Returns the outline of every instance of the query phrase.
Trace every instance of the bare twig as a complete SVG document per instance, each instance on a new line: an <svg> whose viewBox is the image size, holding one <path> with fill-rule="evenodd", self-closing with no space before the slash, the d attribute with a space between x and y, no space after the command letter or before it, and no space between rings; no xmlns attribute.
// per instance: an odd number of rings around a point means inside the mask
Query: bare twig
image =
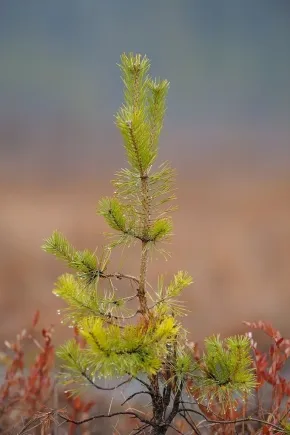
<svg viewBox="0 0 290 435"><path fill-rule="evenodd" d="M40 412L36 414L36 416L28 421L17 435L21 435L25 434L28 430L31 430L39 426L44 426L49 427L52 422L55 423L56 421L55 417L57 416L57 412L54 410L50 410L52 411L44 412Z"/></svg>
<svg viewBox="0 0 290 435"><path fill-rule="evenodd" d="M97 389L105 391L113 391L124 385L128 383L132 380L132 377L128 379L113 387L103 387L96 384L94 382L85 372L81 372L82 376L93 386Z"/></svg>
<svg viewBox="0 0 290 435"><path fill-rule="evenodd" d="M150 384L144 381L136 376L132 376L132 378L136 380L143 385L148 389L151 394L152 392L152 388Z"/></svg>
<svg viewBox="0 0 290 435"><path fill-rule="evenodd" d="M58 413L57 415L62 419L69 423L71 423L77 425L81 425L92 421L97 419L104 418L113 418L113 417L122 415L127 416L125 415L130 416L134 418L137 418L140 422L144 423L153 427L156 427L156 424L155 424L151 421L137 414L136 412L132 411L125 411L121 412L117 412L109 414L99 414L88 418L83 420L74 420L69 418L62 414Z"/></svg>
<svg viewBox="0 0 290 435"><path fill-rule="evenodd" d="M136 392L130 395L125 401L121 403L121 407L122 406L132 399L134 397L141 394L149 394L151 396L150 392L148 391L140 391Z"/></svg>
<svg viewBox="0 0 290 435"><path fill-rule="evenodd" d="M110 279L114 278L119 280L126 279L131 281L139 285L139 280L138 278L134 276L121 273L117 273L119 272L115 273L107 274L102 274L100 277L104 279Z"/></svg>
<svg viewBox="0 0 290 435"><path fill-rule="evenodd" d="M207 423L216 424L234 424L246 422L255 422L260 423L266 426L272 427L278 431L283 433L284 429L282 427L272 423L253 417L249 416L250 417L241 418L233 420L213 420L208 418L201 412L188 408L184 408L183 411L195 413L195 414L199 415L205 419Z"/></svg>

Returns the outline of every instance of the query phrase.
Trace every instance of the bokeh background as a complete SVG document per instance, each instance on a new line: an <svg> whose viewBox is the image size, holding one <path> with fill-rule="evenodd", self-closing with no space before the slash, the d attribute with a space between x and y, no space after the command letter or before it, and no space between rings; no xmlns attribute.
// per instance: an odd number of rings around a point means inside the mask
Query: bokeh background
<svg viewBox="0 0 290 435"><path fill-rule="evenodd" d="M150 279L153 287L161 270L168 280L176 270L186 269L194 276L194 285L184 293L183 298L192 312L184 321L195 341L215 332L223 335L244 331L242 320L263 320L273 322L285 335L290 333L290 77L290 2L286 0L60 0L0 0L0 205L0 340L12 338L19 328L28 325L35 310L40 309L43 324L55 323L59 342L68 332L55 313L61 304L51 293L57 275L65 270L62 265L39 249L43 240L57 227L80 249L87 247L92 249L105 243L102 233L106 230L103 220L94 213L98 200L113 191L110 181L117 170L125 165L121 137L114 124L114 115L122 101L122 85L116 64L122 51L146 53L152 62L152 74L169 79L171 83L165 127L161 140L160 161L169 160L177 168L178 210L175 214L175 235L170 246L172 257L166 262L163 258L154 259L150 265ZM138 254L134 249L119 258L115 256L112 268L137 274Z"/></svg>

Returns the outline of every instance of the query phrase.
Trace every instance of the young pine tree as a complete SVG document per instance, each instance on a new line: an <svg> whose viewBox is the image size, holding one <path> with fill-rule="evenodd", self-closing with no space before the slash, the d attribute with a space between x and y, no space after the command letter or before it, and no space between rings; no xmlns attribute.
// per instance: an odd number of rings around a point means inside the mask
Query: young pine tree
<svg viewBox="0 0 290 435"><path fill-rule="evenodd" d="M169 164L164 163L153 170L158 154L158 143L163 124L166 106L166 97L169 87L169 81L152 79L148 74L150 65L148 57L130 54L122 54L120 66L124 87L124 103L116 115L116 124L122 135L129 168L119 171L113 183L115 190L113 197L105 197L99 202L98 211L113 231L109 243L100 257L88 250L77 251L60 232L56 231L45 241L43 249L65 262L75 273L60 275L53 292L67 303L64 319L77 328L86 342L85 348L81 348L75 340L68 341L57 353L63 361L65 382L85 384L98 389L106 389L96 384L95 378L126 378L111 390L129 382L138 380L142 389L131 396L127 400L138 394L146 394L150 396L151 410L147 413L124 409L119 415L125 414L136 418L136 433L147 429L154 434L165 434L179 415L188 421L182 394L187 390L205 400L215 397L221 398L230 404L234 393L247 394L254 384L254 378L250 368L249 343L246 339L236 338L228 343L231 352L224 350L219 339L210 339L207 344L207 351L198 370L192 354L186 343L186 333L178 319L184 312L182 305L176 299L185 287L192 283L192 278L184 271L178 271L167 286L161 278L150 290L147 281L147 272L150 255L155 250L162 251L160 244L168 239L172 232L171 212L173 208L170 204L172 200L173 171ZM134 244L140 253L140 266L138 276L109 270L110 251L121 245L127 248ZM120 279L126 281L134 290L129 297L119 297L116 285ZM92 418L109 417L117 414L109 414ZM133 300L137 308L131 309Z"/></svg>

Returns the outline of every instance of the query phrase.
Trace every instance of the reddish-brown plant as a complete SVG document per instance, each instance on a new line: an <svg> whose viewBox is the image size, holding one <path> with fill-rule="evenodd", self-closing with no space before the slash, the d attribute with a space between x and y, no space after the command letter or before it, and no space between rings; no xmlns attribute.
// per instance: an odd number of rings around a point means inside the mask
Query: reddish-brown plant
<svg viewBox="0 0 290 435"><path fill-rule="evenodd" d="M40 334L36 329L39 322L39 310L34 315L31 327L18 333L14 342L4 341L7 351L2 354L2 359L5 360L6 370L3 381L0 385L0 432L11 431L12 427L20 431L27 426L25 422L29 422L29 430L40 425L49 427L55 421L53 412L48 406L54 407L60 402L65 405L65 412L72 419L86 418L90 409L94 406L95 402L83 400L79 397L70 398L68 394L56 390L55 379L55 349L52 342L53 326L41 329L41 340L35 338ZM31 348L30 344L34 345L33 359L31 363ZM74 434L75 426L71 425L69 433ZM78 333L75 329L75 339L79 341Z"/></svg>

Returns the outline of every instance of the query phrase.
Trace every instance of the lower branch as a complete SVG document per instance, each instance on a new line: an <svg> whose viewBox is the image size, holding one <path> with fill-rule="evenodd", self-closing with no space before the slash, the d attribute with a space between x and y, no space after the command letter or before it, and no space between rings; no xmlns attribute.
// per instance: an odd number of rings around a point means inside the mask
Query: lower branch
<svg viewBox="0 0 290 435"><path fill-rule="evenodd" d="M130 378L118 384L113 387L103 387L96 384L95 383L85 372L81 372L81 374L89 383L91 385L97 389L99 390L106 391L113 391L128 383L129 382L131 382L132 378Z"/></svg>
<svg viewBox="0 0 290 435"><path fill-rule="evenodd" d="M152 389L150 385L151 384L149 384L136 376L131 375L133 376L131 377L136 380L143 385L148 389L150 393L152 393ZM130 375L129 372L128 375Z"/></svg>
<svg viewBox="0 0 290 435"><path fill-rule="evenodd" d="M132 411L125 411L123 412L117 412L109 414L101 414L93 416L83 420L74 420L69 418L62 414L58 413L57 412L57 416L68 423L71 423L75 425L81 425L92 421L97 419L106 418L112 418L118 416L126 415L131 417L136 418L141 422L152 427L156 426L153 422L137 414L136 412Z"/></svg>
<svg viewBox="0 0 290 435"><path fill-rule="evenodd" d="M148 391L139 391L137 392L136 392L132 394L121 403L121 407L122 406L132 399L132 398L137 396L138 395L143 394L147 394L151 396L150 392Z"/></svg>
<svg viewBox="0 0 290 435"><path fill-rule="evenodd" d="M183 408L183 410L181 411L194 413L201 416L207 423L214 424L225 424L223 425L230 424L236 424L246 422L254 422L262 424L262 425L271 427L281 433L285 432L284 431L282 427L272 423L256 418L249 416L250 417L241 418L233 420L213 420L208 418L201 412L188 408Z"/></svg>
<svg viewBox="0 0 290 435"><path fill-rule="evenodd" d="M104 274L100 277L103 278L107 279L111 278L114 278L119 280L126 279L131 281L139 285L139 280L138 278L134 276L121 273L120 273L116 272L118 273Z"/></svg>

